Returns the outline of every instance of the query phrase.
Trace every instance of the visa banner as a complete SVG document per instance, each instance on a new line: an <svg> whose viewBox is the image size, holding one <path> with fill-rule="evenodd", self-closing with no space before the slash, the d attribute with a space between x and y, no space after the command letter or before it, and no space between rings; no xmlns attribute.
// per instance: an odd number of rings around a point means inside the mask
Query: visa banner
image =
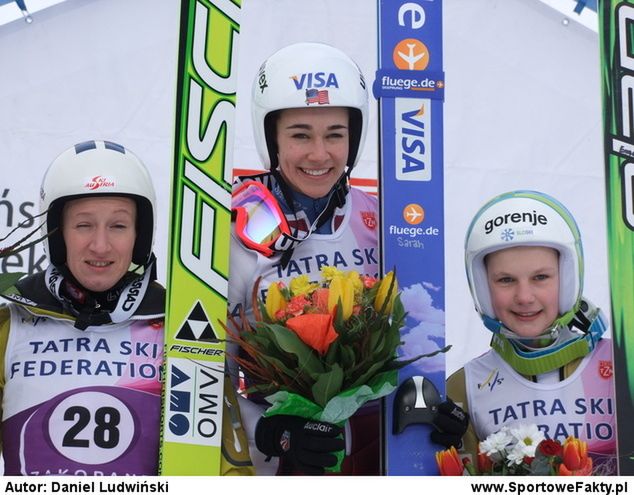
<svg viewBox="0 0 634 495"><path fill-rule="evenodd" d="M380 130L380 180L382 273L395 270L402 293L401 298L408 315L402 332L401 358L408 358L442 349L445 341L444 218L443 171L443 112L444 84L442 41L442 0L393 1L379 0L378 5L379 39L379 60L373 91L379 100ZM384 472L389 475L438 475L434 454L440 448L429 441L431 414L425 404L427 398L429 407L444 394L445 369L444 354L439 354L431 358L422 359L401 370L399 376L399 389L385 401L384 420Z"/></svg>

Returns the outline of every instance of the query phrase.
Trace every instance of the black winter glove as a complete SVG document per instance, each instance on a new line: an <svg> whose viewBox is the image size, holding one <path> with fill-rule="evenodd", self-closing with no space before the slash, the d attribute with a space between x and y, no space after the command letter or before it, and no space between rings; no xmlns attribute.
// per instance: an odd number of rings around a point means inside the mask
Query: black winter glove
<svg viewBox="0 0 634 495"><path fill-rule="evenodd" d="M304 474L320 474L324 472L324 468L336 465L337 459L333 452L345 449L345 443L342 435L343 429L336 425L289 415L276 415L260 418L256 426L255 437L257 449L268 456L278 456Z"/></svg>
<svg viewBox="0 0 634 495"><path fill-rule="evenodd" d="M459 448L462 446L462 438L468 429L469 421L469 417L468 413L454 403L451 399L447 398L448 399L438 405L437 412L433 420L433 424L437 429L433 431L430 435L432 442L442 445L448 448L452 446Z"/></svg>

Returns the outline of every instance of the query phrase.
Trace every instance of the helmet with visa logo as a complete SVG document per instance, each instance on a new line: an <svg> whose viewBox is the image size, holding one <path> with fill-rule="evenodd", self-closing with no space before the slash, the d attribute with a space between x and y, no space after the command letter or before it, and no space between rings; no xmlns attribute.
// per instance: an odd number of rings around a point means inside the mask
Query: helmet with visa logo
<svg viewBox="0 0 634 495"><path fill-rule="evenodd" d="M311 42L303 42L293 44L281 49L272 55L262 64L254 81L252 91L252 121L256 147L266 169L274 169L278 166L275 121L275 111L293 108L326 107L346 107L350 109L350 126L349 130L350 142L347 166L352 169L358 161L367 130L368 120L368 95L364 78L357 64L343 52L327 44Z"/></svg>
<svg viewBox="0 0 634 495"><path fill-rule="evenodd" d="M130 151L117 143L93 140L79 143L62 152L49 166L43 178L40 191L40 212L45 213L46 219L42 227L45 234L52 232L56 229L44 242L44 247L51 263L56 266L62 266L66 261L66 247L61 231L61 223L64 204L69 200L95 196L121 196L133 198L137 204L136 238L132 259L133 263L144 266L151 258L155 226L156 210L155 192L150 175L143 163Z"/></svg>
<svg viewBox="0 0 634 495"><path fill-rule="evenodd" d="M497 332L499 324L496 320L492 304L485 263L486 255L504 249L519 246L540 246L553 248L559 252L559 316L573 315L581 299L583 280L583 252L579 229L571 213L557 200L543 193L532 191L521 190L502 194L488 201L476 214L467 231L465 242L465 266L469 285L476 309L489 329Z"/></svg>

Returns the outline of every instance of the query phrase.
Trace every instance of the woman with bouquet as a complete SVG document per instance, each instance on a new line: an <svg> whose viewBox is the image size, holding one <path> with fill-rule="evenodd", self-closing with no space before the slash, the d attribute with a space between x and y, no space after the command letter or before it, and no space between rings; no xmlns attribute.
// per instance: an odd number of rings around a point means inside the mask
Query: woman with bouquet
<svg viewBox="0 0 634 495"><path fill-rule="evenodd" d="M536 426L545 437L561 442L572 436L587 443L590 456L602 474L614 473L612 460L616 449L612 356L610 341L602 338L606 325L602 312L583 296L583 254L580 233L573 217L564 206L548 195L532 191L516 191L500 195L487 202L474 217L466 235L465 261L468 280L475 307L487 329L493 332L490 351L471 361L447 380L447 393L470 414L471 422L464 439L464 450L475 458L478 451L478 443L503 429L520 425Z"/></svg>
<svg viewBox="0 0 634 495"><path fill-rule="evenodd" d="M373 276L378 274L378 220L376 199L348 185L349 176L360 156L368 124L368 98L365 80L358 67L349 57L336 48L321 43L297 43L279 50L263 63L253 85L252 114L256 145L267 172L257 176L237 178L232 207L237 219L232 225L229 300L231 315L254 319L253 297L254 283L258 280L257 297L266 301L266 289L274 282L288 282L301 274L317 281L322 267L329 266ZM334 452L344 449L340 426L287 415L261 417L266 405L261 396L239 400L244 426L251 439L250 452L258 474L289 473L315 473L335 464ZM357 413L346 426L345 443L349 454L344 462L344 472L351 474L379 474L379 420L376 410ZM248 388L249 374L244 372Z"/></svg>

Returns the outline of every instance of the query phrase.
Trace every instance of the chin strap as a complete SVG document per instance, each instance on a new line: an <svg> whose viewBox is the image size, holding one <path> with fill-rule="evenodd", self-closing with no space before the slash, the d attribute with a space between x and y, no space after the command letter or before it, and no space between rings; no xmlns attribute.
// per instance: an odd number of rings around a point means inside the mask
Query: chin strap
<svg viewBox="0 0 634 495"><path fill-rule="evenodd" d="M494 335L491 342L491 346L514 370L523 375L539 375L562 367L575 359L584 357L593 350L601 338L607 327L604 315L601 310L586 300L582 300L577 311L567 318L570 323L563 325L559 322L556 331L558 335L555 341L547 347L531 349L523 348L518 339L510 338L502 333L510 332L499 321L497 326L498 330ZM581 333L574 331L573 328L577 328Z"/></svg>
<svg viewBox="0 0 634 495"><path fill-rule="evenodd" d="M143 299L150 282L156 279L155 256L152 254L141 275L135 276L131 271L122 281L121 286L111 289L105 294L93 294L72 281L73 276L65 273L66 269L59 269L52 264L48 266L45 276L46 285L50 293L67 307L75 317L75 327L83 331L90 326L97 326L112 323L119 323L131 319L139 307ZM104 308L97 299L116 300L116 304L113 309Z"/></svg>

